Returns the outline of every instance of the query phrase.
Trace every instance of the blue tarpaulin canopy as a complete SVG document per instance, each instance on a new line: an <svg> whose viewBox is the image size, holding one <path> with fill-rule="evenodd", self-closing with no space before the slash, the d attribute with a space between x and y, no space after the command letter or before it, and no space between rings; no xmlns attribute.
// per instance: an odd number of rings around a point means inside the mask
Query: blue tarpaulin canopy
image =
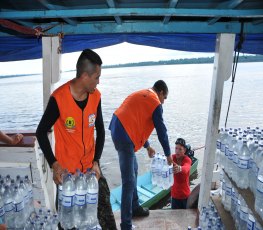
<svg viewBox="0 0 263 230"><path fill-rule="evenodd" d="M117 44L124 42L128 42L133 44L144 45L162 48L185 51L198 52L214 52L216 35L214 34L101 34L97 35L73 35L65 36L62 41L62 53L67 53L79 51L88 48L94 49ZM32 59L42 58L42 49L41 40L34 37L20 38L22 37L0 37L0 61L10 61ZM241 52L253 54L263 54L263 34L251 34L245 36L245 41ZM236 43L240 37L238 35L236 41ZM12 42L9 42L11 38Z"/></svg>

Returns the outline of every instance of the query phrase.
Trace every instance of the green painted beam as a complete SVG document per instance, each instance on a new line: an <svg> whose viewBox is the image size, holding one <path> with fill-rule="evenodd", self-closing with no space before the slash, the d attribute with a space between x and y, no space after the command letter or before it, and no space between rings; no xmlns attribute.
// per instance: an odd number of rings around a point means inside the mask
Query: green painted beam
<svg viewBox="0 0 263 230"><path fill-rule="evenodd" d="M97 17L134 16L161 16L194 17L218 17L241 18L263 18L263 9L249 9L245 10L231 9L182 9L174 8L176 9L166 8L110 8L108 9L83 9L61 10L46 10L24 11L6 11L2 9L0 13L0 18L5 19L34 19L49 18L53 18L92 17Z"/></svg>
<svg viewBox="0 0 263 230"><path fill-rule="evenodd" d="M219 22L213 25L209 25L208 23L204 22L171 22L165 25L161 22L124 22L120 25L117 25L115 21L110 22L106 22L102 23L98 22L94 22L78 24L75 26L66 25L54 27L47 32L47 34L56 34L62 32L66 35L77 34L102 34L109 33L107 34L118 33L214 33L240 33L241 27L241 23L235 22ZM248 33L253 34L263 33L263 27L261 24L245 23L244 26L244 33ZM11 36L4 31L0 32L0 36Z"/></svg>

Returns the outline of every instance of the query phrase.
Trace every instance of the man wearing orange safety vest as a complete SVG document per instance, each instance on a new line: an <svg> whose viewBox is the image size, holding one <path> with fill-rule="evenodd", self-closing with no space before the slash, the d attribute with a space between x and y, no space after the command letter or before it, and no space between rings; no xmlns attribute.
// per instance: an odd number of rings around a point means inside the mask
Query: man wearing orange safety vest
<svg viewBox="0 0 263 230"><path fill-rule="evenodd" d="M87 169L93 169L99 181L98 219L103 229L117 229L109 200L109 189L106 180L102 175L99 165L99 161L103 150L105 138L105 132L101 107L101 95L98 89L96 88L100 78L102 61L98 54L88 48L81 53L76 66L77 72L75 78L64 84L54 91L50 98L48 105L37 129L37 139L46 159L53 170L53 177L54 181L57 185L62 183L62 174L66 168L71 173L75 173L77 169L85 173ZM54 156L47 134L54 125L55 145L55 156ZM94 130L96 127L96 142L94 139Z"/></svg>
<svg viewBox="0 0 263 230"><path fill-rule="evenodd" d="M148 138L155 127L160 142L167 158L168 164L172 164L172 160L166 127L165 127L162 114L163 112L162 105L168 94L168 88L165 82L159 79L152 88L141 90L130 95L126 98L122 104L114 113L109 127L114 144L119 156L119 160L122 180L121 216L121 230L128 230L132 229L132 224L131 219L135 216L149 216L149 210L140 206L139 204L137 192L137 182L138 166L135 153L137 151L143 146L147 149L149 157L153 157L155 150L149 145Z"/></svg>

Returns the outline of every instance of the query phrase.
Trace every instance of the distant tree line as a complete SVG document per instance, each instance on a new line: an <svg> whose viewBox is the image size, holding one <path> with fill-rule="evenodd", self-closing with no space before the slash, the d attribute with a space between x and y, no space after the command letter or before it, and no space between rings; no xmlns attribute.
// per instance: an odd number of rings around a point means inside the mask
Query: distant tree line
<svg viewBox="0 0 263 230"><path fill-rule="evenodd" d="M200 57L198 58L188 58L172 60L154 61L131 63L122 64L110 65L103 66L103 68L112 68L131 67L146 66L163 65L167 65L186 64L200 64L213 63L214 61L214 57ZM263 55L244 55L239 57L239 62L263 62ZM23 77L21 76L43 75L41 74L18 74L14 75L8 75L0 76L0 78ZM64 71L67 72L72 72L76 70L70 70L68 71Z"/></svg>
<svg viewBox="0 0 263 230"><path fill-rule="evenodd" d="M188 58L172 60L156 61L150 61L144 62L132 63L120 64L103 66L103 68L115 68L128 67L145 66L162 65L166 65L185 64L200 64L213 63L214 61L214 57L202 57L198 58ZM239 58L239 62L263 62L263 55L259 55L251 56L245 55L247 56L240 56Z"/></svg>

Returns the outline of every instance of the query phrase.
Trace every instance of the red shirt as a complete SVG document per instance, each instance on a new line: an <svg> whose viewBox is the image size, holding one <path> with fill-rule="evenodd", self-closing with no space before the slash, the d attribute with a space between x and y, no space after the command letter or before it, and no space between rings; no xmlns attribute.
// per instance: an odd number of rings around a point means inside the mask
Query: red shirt
<svg viewBox="0 0 263 230"><path fill-rule="evenodd" d="M187 199L190 194L190 184L189 180L191 165L191 160L188 156L184 156L183 161L182 159L181 167L182 171L178 173L174 174L174 183L171 189L171 194L172 198L179 199ZM173 159L174 162L176 162L176 154L172 155Z"/></svg>

